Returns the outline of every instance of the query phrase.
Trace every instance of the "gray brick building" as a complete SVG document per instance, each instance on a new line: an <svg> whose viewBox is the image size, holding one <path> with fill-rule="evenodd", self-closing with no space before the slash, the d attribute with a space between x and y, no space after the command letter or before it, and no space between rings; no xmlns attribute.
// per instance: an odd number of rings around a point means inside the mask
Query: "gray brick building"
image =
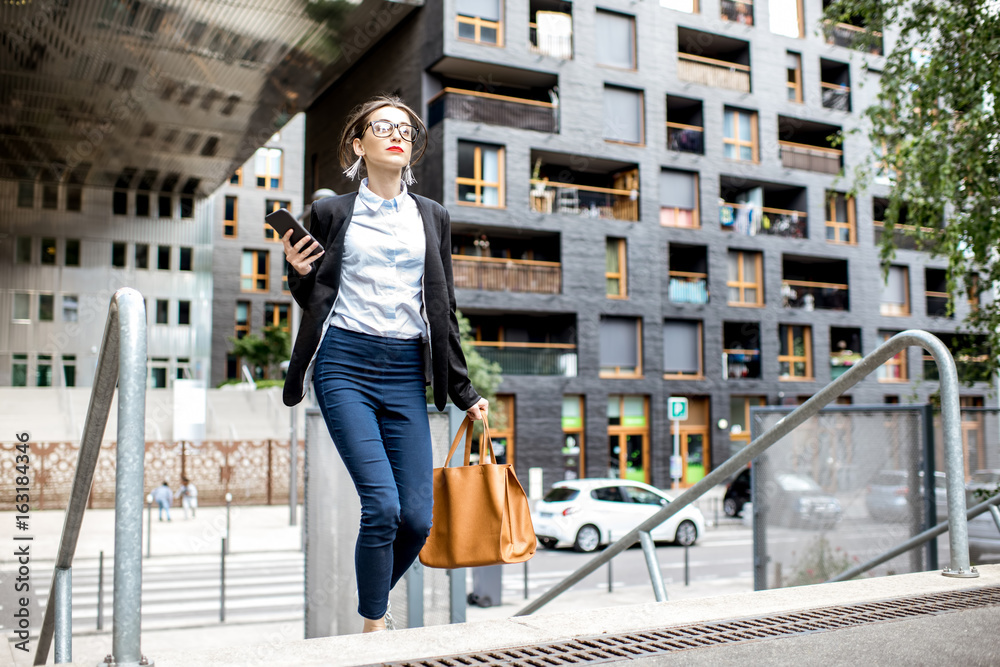
<svg viewBox="0 0 1000 667"><path fill-rule="evenodd" d="M878 177L850 198L848 174L874 150L856 129L861 111L875 99L883 56L846 49L857 30L838 25L830 44L819 31L821 0L605 2L446 0L412 12L385 35L375 14L359 33L377 41L308 108L305 188L349 189L335 158L340 122L354 105L378 92L396 92L422 113L429 126L428 153L416 169L416 191L442 202L451 212L458 305L473 325L479 351L505 369L500 393L512 416L500 438L520 474L541 466L546 485L563 477L622 475L669 487L672 438L665 400L672 395L690 399L690 416L681 428L682 484L692 483L748 440L749 405L796 403L811 395L890 334L914 327L945 335L956 332L970 305L958 302L953 317L945 317L944 259L902 248L883 282L876 246L888 181ZM843 397L854 404L925 401L937 388L918 349L912 349ZM964 404L981 405L991 399L987 381L963 388ZM882 47L891 49L893 34L886 32Z"/></svg>

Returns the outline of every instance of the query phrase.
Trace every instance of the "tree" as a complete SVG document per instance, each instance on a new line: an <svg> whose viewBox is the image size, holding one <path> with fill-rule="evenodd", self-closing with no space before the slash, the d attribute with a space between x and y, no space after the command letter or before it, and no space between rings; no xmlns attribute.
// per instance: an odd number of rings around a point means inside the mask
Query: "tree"
<svg viewBox="0 0 1000 667"><path fill-rule="evenodd" d="M1000 280L1000 127L996 106L1000 95L1000 3L994 0L834 0L827 9L824 30L829 34L836 23L850 23L867 27L853 45L859 50L869 52L887 25L899 33L882 69L877 103L864 111L869 141L878 151L854 175L855 183L866 183L875 171L886 171L891 183L880 252L885 272L894 254L898 235L912 236L919 247L948 260L948 291L951 302L964 295L980 297ZM965 329L984 333L987 348L1000 353L1000 310L995 299L981 299L963 324ZM982 349L960 351L964 354L985 356L990 370L996 370L998 360ZM907 229L895 229L904 210Z"/></svg>
<svg viewBox="0 0 1000 667"><path fill-rule="evenodd" d="M275 377L272 373L277 365L290 358L291 348L291 338L288 332L278 326L269 326L264 328L263 335L249 334L241 338L230 337L229 340L233 346L231 353L247 362L256 371L259 366L263 377Z"/></svg>

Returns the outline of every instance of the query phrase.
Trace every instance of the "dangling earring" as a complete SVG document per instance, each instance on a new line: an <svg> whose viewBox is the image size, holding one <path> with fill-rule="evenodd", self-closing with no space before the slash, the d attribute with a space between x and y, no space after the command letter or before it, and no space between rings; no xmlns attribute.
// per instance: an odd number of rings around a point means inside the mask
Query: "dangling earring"
<svg viewBox="0 0 1000 667"><path fill-rule="evenodd" d="M343 173L348 179L353 180L357 177L362 164L362 158L360 155L357 160L347 169Z"/></svg>
<svg viewBox="0 0 1000 667"><path fill-rule="evenodd" d="M402 182L408 186L417 182L414 176L411 168L409 164L407 164L402 173Z"/></svg>

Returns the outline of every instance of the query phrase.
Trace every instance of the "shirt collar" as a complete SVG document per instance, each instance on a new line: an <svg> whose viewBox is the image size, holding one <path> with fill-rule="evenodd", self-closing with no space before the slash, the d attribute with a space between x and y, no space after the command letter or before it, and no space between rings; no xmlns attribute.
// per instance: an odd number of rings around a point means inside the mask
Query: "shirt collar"
<svg viewBox="0 0 1000 667"><path fill-rule="evenodd" d="M369 189L368 184L368 178L364 178L361 182L359 190L359 197L366 206L373 212L378 211L383 205L387 205L393 210L397 211L401 210L404 200L408 193L407 185L401 182L401 191L398 196L390 200L384 199Z"/></svg>

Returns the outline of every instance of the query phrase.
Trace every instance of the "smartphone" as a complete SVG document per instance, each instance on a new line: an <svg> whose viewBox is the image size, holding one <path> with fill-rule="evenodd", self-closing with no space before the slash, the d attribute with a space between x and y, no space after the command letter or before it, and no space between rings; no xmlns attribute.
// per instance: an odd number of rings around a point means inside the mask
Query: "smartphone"
<svg viewBox="0 0 1000 667"><path fill-rule="evenodd" d="M293 230L291 238L292 246L297 243L304 237L312 238L302 224L286 209L279 209L265 216L265 221L275 230L279 237L283 237L289 229ZM310 253L310 256L317 254L323 250L321 245L318 245L314 252Z"/></svg>

